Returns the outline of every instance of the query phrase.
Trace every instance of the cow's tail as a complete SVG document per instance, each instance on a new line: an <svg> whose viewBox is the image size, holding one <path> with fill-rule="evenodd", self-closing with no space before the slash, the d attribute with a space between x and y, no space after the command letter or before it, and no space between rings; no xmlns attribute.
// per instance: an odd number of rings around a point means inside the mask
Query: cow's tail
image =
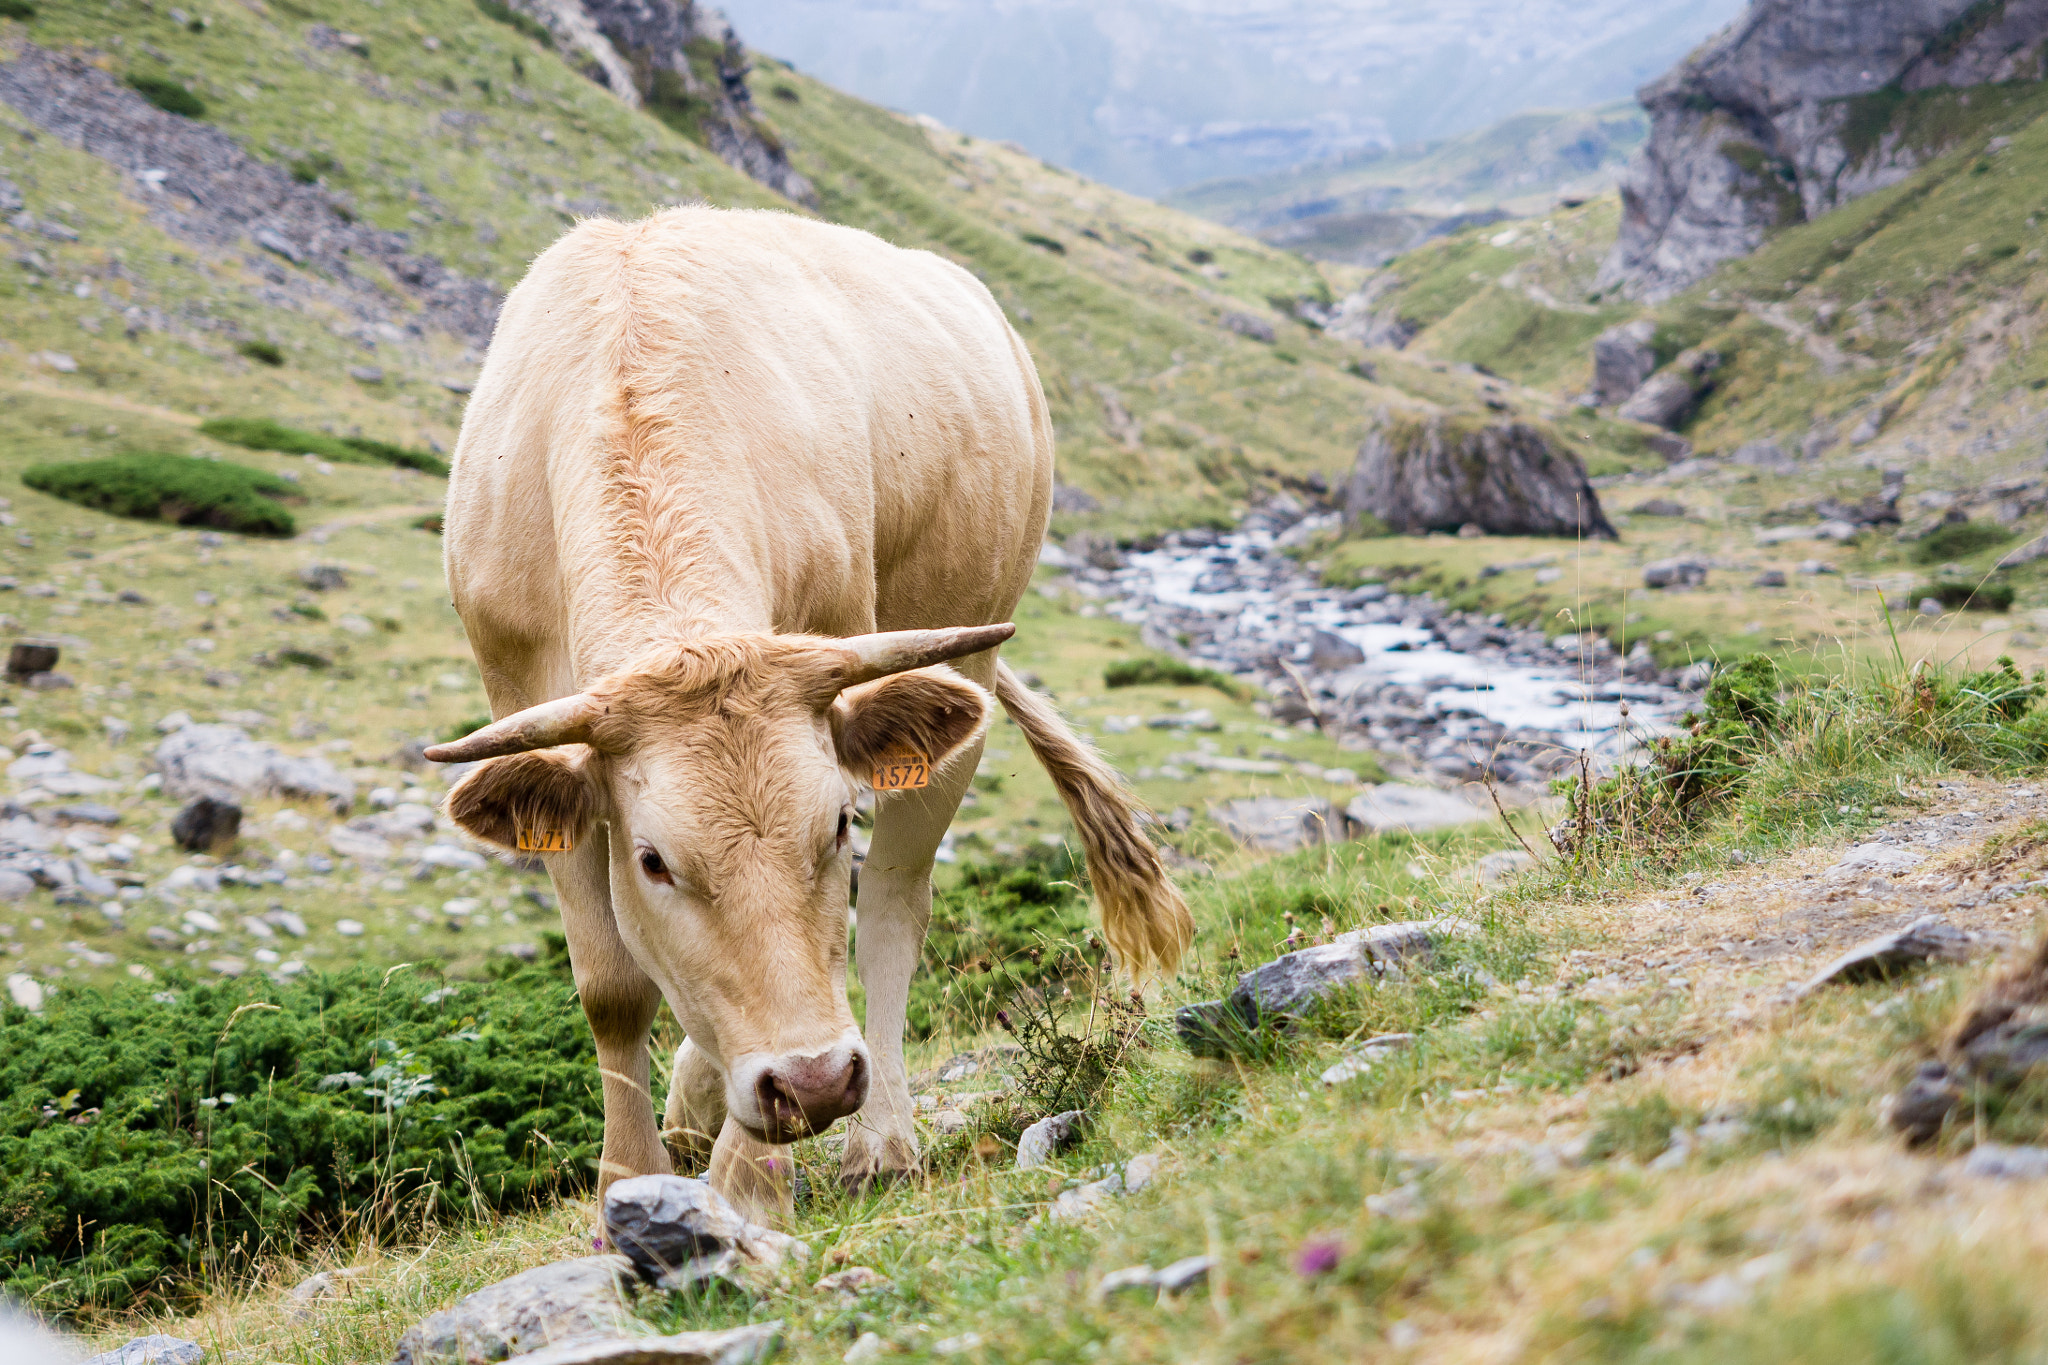
<svg viewBox="0 0 2048 1365"><path fill-rule="evenodd" d="M1194 925L1186 903L1168 875L1159 852L1141 825L1136 799L1113 767L1005 664L998 661L995 692L998 699L1050 775L1080 834L1092 886L1100 904L1105 937L1123 968L1139 981L1172 972L1194 937Z"/></svg>

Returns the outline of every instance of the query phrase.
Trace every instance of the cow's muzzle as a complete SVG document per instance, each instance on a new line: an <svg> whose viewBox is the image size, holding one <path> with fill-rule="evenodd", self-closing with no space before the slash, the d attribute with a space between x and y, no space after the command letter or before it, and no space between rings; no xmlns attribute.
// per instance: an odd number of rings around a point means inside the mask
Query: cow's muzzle
<svg viewBox="0 0 2048 1365"><path fill-rule="evenodd" d="M859 1110L867 1097L871 1068L864 1044L854 1040L811 1055L756 1056L742 1060L734 1069L732 1099L743 1101L730 1106L741 1123L763 1141L781 1145L823 1132L835 1121Z"/></svg>

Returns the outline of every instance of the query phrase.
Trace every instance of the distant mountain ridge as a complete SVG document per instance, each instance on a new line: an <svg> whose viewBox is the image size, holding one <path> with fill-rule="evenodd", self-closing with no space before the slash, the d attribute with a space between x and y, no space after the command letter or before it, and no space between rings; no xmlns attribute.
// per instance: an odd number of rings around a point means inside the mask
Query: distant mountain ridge
<svg viewBox="0 0 2048 1365"><path fill-rule="evenodd" d="M1129 191L1153 196L1201 181L1267 173L1370 148L1411 145L1479 129L1531 108L1571 109L1624 98L1740 12L1740 0L1533 0L1513 6L1489 0L1004 0L730 0L727 8L750 45L868 100L931 117L980 136L1014 141L1044 159Z"/></svg>

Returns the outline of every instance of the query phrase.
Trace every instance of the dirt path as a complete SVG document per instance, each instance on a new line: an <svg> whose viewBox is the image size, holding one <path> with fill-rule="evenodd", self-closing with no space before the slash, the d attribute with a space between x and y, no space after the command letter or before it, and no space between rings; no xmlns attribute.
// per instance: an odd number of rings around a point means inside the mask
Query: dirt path
<svg viewBox="0 0 2048 1365"><path fill-rule="evenodd" d="M82 403L150 418L183 427L196 428L202 420L197 416L107 393L73 389L38 380L17 380L10 386L17 391L43 397Z"/></svg>

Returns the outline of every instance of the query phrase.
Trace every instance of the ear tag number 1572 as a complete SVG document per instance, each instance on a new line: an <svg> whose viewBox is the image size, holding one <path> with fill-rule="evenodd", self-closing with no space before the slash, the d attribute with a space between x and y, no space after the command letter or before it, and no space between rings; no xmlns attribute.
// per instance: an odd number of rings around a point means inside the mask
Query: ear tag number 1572
<svg viewBox="0 0 2048 1365"><path fill-rule="evenodd" d="M888 756L878 762L873 771L871 784L875 792L920 789L929 785L931 774L930 760L923 754L903 753Z"/></svg>

